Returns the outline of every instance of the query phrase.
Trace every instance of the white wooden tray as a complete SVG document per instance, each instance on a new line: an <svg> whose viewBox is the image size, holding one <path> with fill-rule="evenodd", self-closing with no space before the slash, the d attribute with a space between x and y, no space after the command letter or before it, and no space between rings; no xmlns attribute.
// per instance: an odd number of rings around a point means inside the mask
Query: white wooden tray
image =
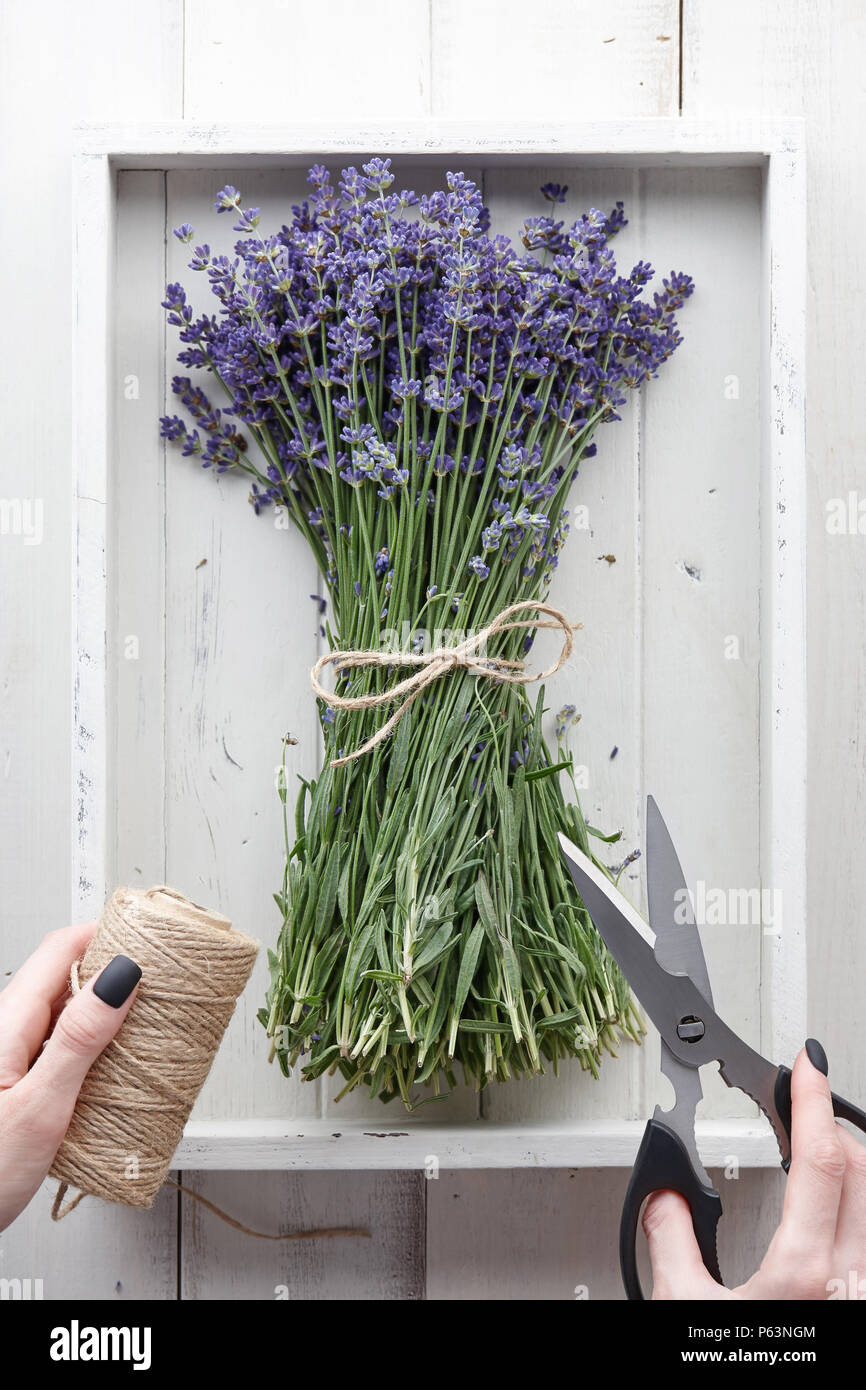
<svg viewBox="0 0 866 1390"><path fill-rule="evenodd" d="M75 158L76 198L74 664L74 919L96 916L113 884L169 882L270 945L280 925L270 895L281 879L281 823L273 776L286 730L297 736L298 771L314 772L320 752L308 671L318 653L317 576L301 539L252 514L240 479L213 480L160 442L156 418L168 408L178 343L159 306L166 280L183 280L198 310L211 305L170 229L186 220L215 248L235 240L211 206L216 189L232 181L270 226L303 196L306 166L321 160L336 170L371 153L391 154L401 186L432 186L449 167L481 178L496 228L514 232L548 178L571 185L565 213L624 200L630 224L614 245L626 271L637 258L693 273L698 289L680 317L686 341L655 383L599 436L599 455L583 467L572 500L588 508L588 529L573 532L552 598L585 624L574 660L549 686L550 710L570 699L582 713L574 753L590 774L583 807L593 824L625 832L610 861L641 844L645 792L653 791L671 825L690 884L730 917L760 888L771 911L734 922L708 919L703 935L719 1012L767 1055L789 1063L805 1035L805 482L803 392L805 276L804 170L799 122L765 125L642 120L599 124L515 128L457 125L237 127L196 124L81 128ZM665 1096L654 1035L606 1063L599 1083L574 1068L476 1095L465 1088L414 1115L356 1096L335 1105L338 1081L288 1082L266 1063L267 1043L254 1017L265 990L263 960L240 1004L176 1160L194 1168L590 1166L631 1163L650 1108ZM776 1146L757 1109L706 1071L698 1140L708 1164L775 1164ZM624 882L636 902L642 895L639 859Z"/></svg>

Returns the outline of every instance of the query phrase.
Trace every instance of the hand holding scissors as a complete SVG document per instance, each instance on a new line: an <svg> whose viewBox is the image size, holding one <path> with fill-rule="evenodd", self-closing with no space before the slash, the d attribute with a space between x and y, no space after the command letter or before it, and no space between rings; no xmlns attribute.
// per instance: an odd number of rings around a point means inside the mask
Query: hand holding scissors
<svg viewBox="0 0 866 1390"><path fill-rule="evenodd" d="M866 1255L866 1151L833 1120L837 1116L866 1131L866 1113L829 1090L820 1069L801 1056L793 1089L798 1111L792 1117L792 1073L751 1049L715 1012L703 950L676 851L654 800L647 799L647 870L649 927L597 866L562 834L559 839L572 876L593 922L661 1036L661 1070L671 1081L677 1098L671 1111L656 1110L646 1127L626 1194L620 1230L620 1263L628 1298L643 1298L637 1270L635 1242L641 1207L649 1195L663 1190L677 1192L688 1205L695 1238L690 1246L724 1298L716 1250L716 1230L723 1206L701 1163L694 1138L695 1109L702 1095L699 1067L715 1060L726 1083L743 1091L759 1104L775 1132L785 1172L795 1164L786 1192L785 1218L768 1255L772 1267L766 1276L767 1260L755 1279L795 1289L814 1286L821 1275L827 1285L826 1256L834 1246L844 1207L857 1206L847 1221ZM666 1213L682 1226L683 1210L655 1203L649 1216L651 1246ZM747 1297L827 1297L829 1292L758 1292L751 1280L738 1294ZM775 1274L781 1247L785 1275Z"/></svg>

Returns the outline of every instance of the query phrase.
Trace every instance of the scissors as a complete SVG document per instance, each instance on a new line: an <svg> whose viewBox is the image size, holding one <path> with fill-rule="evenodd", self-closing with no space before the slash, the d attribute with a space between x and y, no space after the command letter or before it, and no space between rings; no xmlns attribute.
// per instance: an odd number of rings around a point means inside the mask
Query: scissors
<svg viewBox="0 0 866 1390"><path fill-rule="evenodd" d="M643 1300L636 1259L637 1227L642 1203L653 1191L673 1189L686 1199L703 1261L711 1276L721 1284L715 1237L723 1205L698 1156L694 1128L696 1107L703 1094L699 1067L716 1061L725 1082L750 1096L767 1116L779 1145L783 1169L787 1174L791 1159L791 1069L772 1063L749 1046L715 1012L706 964L690 898L674 845L653 797L647 797L646 848L649 926L617 889L608 876L561 833L559 839L573 879L593 923L661 1036L661 1071L672 1082L676 1101L669 1112L658 1106L646 1126L625 1197L620 1228L620 1266L628 1299ZM866 1132L866 1113L832 1093L833 1113Z"/></svg>

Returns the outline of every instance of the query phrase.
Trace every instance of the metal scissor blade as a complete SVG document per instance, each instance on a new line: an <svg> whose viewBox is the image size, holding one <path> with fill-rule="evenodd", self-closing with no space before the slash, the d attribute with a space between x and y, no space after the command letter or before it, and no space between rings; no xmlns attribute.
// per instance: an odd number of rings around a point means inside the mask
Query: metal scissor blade
<svg viewBox="0 0 866 1390"><path fill-rule="evenodd" d="M671 974L656 960L654 933L602 872L561 832L560 844L576 886L599 933L676 1061L693 1070L711 1061L718 1062L723 1079L755 1099L769 1119L775 1131L783 1160L790 1156L790 1143L776 1105L775 1092L778 1068L746 1044L718 1015L687 974ZM678 1024L696 1018L703 1021L704 1035L688 1039L679 1035Z"/></svg>
<svg viewBox="0 0 866 1390"><path fill-rule="evenodd" d="M572 877L595 926L629 982L652 1017L652 1011L643 997L653 988L666 999L671 978L656 961L654 950L655 940L652 930L604 874L561 832L558 837Z"/></svg>
<svg viewBox="0 0 866 1390"><path fill-rule="evenodd" d="M709 1004L713 1003L712 992L702 946L689 893L674 844L654 798L648 795L646 817L646 837L647 889L650 924L655 935L655 953L658 963L671 973L688 975Z"/></svg>
<svg viewBox="0 0 866 1390"><path fill-rule="evenodd" d="M697 1067L707 1060L702 1047L690 1047L678 1037L677 1021L692 1016L701 1017L703 1012L712 1013L711 1008L687 975L670 974L656 959L654 933L601 870L561 832L559 840L572 877L596 928L621 969L644 1009L676 1057L689 1067Z"/></svg>
<svg viewBox="0 0 866 1390"><path fill-rule="evenodd" d="M648 903L650 923L655 935L655 954L657 962L671 973L688 975L707 1000L712 1003L708 974L690 897L672 839L654 798L648 795L646 813L646 863ZM697 1106L703 1095L700 1071L688 1066L678 1059L662 1038L659 1068L673 1086L675 1098L673 1108L664 1112L657 1106L656 1115L678 1134L701 1181L710 1187L709 1179L701 1163L696 1146L694 1126Z"/></svg>

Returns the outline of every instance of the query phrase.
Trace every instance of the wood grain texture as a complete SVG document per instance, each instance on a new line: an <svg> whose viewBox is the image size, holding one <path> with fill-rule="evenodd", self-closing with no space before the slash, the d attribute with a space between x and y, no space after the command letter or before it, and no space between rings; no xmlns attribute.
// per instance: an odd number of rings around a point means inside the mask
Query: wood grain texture
<svg viewBox="0 0 866 1390"><path fill-rule="evenodd" d="M624 1298L616 1257L626 1176L606 1169L452 1173L445 1171L428 1183L427 1299L434 1301L493 1300L549 1300L587 1302ZM741 1282L754 1271L779 1218L784 1181L781 1173L744 1173L736 1180L726 1180L722 1171L709 1172L721 1194L726 1214L719 1228L719 1262L729 1287ZM639 1236L641 1277L645 1288L652 1286L644 1240Z"/></svg>
<svg viewBox="0 0 866 1390"><path fill-rule="evenodd" d="M150 1211L140 1211L89 1197L58 1223L49 1216L57 1184L52 1180L45 1183L25 1213L0 1235L0 1278L41 1279L44 1300L101 1300L114 1302L175 1299L177 1290L177 1195L168 1188L161 1191Z"/></svg>
<svg viewBox="0 0 866 1390"><path fill-rule="evenodd" d="M26 233L8 219L0 230L6 344L0 390L5 447L0 458L0 496L43 500L44 537L41 545L24 545L20 536L0 536L0 575L5 603L0 653L0 872L3 882L2 981L29 954L46 931L66 924L70 894L68 858L58 847L70 842L73 820L70 778L70 596L72 479L69 464L73 388L69 349L72 324L72 124L83 119L173 120L180 115L179 0L158 0L144 7L129 0L97 0L83 8L40 0L33 4L9 4L0 9L0 127L0 166L5 184L29 210ZM172 1297L175 1281L175 1209L170 1201L144 1216L87 1202L60 1227L50 1223L47 1188L0 1240L0 1275L44 1278L45 1297ZM77 389L87 391L86 364L80 363Z"/></svg>
<svg viewBox="0 0 866 1390"><path fill-rule="evenodd" d="M325 1227L357 1227L370 1233L370 1238L351 1237L280 1243L256 1239L232 1229L193 1200L184 1201L182 1299L289 1300L319 1299L365 1301L424 1299L426 1179L415 1173L259 1174L242 1179L237 1173L184 1174L182 1180L247 1226L263 1232L296 1231Z"/></svg>
<svg viewBox="0 0 866 1390"><path fill-rule="evenodd" d="M552 1171L479 1171L467 1173L442 1172L437 1180L428 1180L427 1262L428 1268L427 1299L434 1301L546 1301L575 1299L579 1295L590 1300L618 1298L621 1289L615 1257L623 1184L621 1176L593 1169Z"/></svg>
<svg viewBox="0 0 866 1390"><path fill-rule="evenodd" d="M403 1117L398 1113L364 1120L299 1116L293 1120L192 1120L187 1127L174 1159L178 1167L200 1170L425 1170L431 1158L447 1169L632 1166L643 1132L646 1119L624 1120L604 1116L581 1120L583 1097L571 1090L573 1115L559 1121L517 1117L514 1122L441 1123L432 1118ZM742 1166L778 1167L779 1147L764 1118L698 1120L695 1140L706 1166L723 1162L733 1150ZM428 1117L439 1113L427 1108Z"/></svg>
<svg viewBox="0 0 866 1390"><path fill-rule="evenodd" d="M657 116L677 113L678 52L678 0L617 0L613 4L595 5L569 0L535 0L530 14L522 0L431 0L433 114L454 118L489 118L497 115L531 120L634 115Z"/></svg>
<svg viewBox="0 0 866 1390"><path fill-rule="evenodd" d="M107 675L109 714L106 885L125 884L138 888L166 882L165 823L165 450L154 438L153 422L162 409L165 389L165 326L152 307L163 299L165 283L165 175L160 172L119 174L115 282L118 308L113 365L115 469L108 489L107 569L110 600L107 639Z"/></svg>
<svg viewBox="0 0 866 1390"><path fill-rule="evenodd" d="M86 122L75 134L85 154L111 157L117 166L132 170L152 168L157 156L160 168L171 171L194 168L217 170L242 163L245 170L298 168L305 171L316 158L360 160L373 149L384 149L416 166L435 168L457 156L500 168L518 159L539 164L572 162L577 158L589 168L710 167L754 166L802 129L801 119L617 117L569 120L515 120L504 117L482 120L436 118L376 119L293 119L287 122L234 121L230 122Z"/></svg>
<svg viewBox="0 0 866 1390"><path fill-rule="evenodd" d="M809 778L808 862L810 867L808 904L809 1028L826 1044L836 1089L855 1091L862 1086L862 1048L856 1023L861 1013L861 984L866 968L866 931L863 919L866 872L862 851L866 798L863 703L866 674L863 615L866 604L866 543L862 534L829 534L827 528L827 503L862 493L862 458L866 440L858 350L862 315L856 288L862 281L862 253L858 236L849 234L866 216L866 173L860 136L866 112L861 70L866 37L866 11L853 0L833 0L822 6L766 0L758 6L739 0L722 10L705 0L685 0L684 15L683 110L690 117L737 112L805 115L808 225L807 375L806 431L809 472L808 584Z"/></svg>
<svg viewBox="0 0 866 1390"><path fill-rule="evenodd" d="M758 893L761 883L759 824L761 781L759 728L760 694L761 477L768 465L763 456L759 393L762 369L761 284L761 178L758 169L712 171L649 170L643 177L644 235L640 252L663 274L684 268L695 278L696 290L679 317L685 343L643 395L643 466L640 504L642 613L641 670L643 760L641 793L653 793L668 822L700 915L699 881L720 898L724 910L700 925L717 1010L752 1044L760 1043L762 922L741 912L738 891ZM704 1069L704 1114L745 1115L754 1109L743 1093L727 1088L713 1067ZM655 1101L669 1091L654 1069L656 1047L648 1048L647 1094Z"/></svg>
<svg viewBox="0 0 866 1390"><path fill-rule="evenodd" d="M430 103L429 0L319 0L314 6L290 0L248 0L242 11L233 0L185 0L185 117L192 119L303 119L328 113L333 118L405 117L428 113Z"/></svg>

